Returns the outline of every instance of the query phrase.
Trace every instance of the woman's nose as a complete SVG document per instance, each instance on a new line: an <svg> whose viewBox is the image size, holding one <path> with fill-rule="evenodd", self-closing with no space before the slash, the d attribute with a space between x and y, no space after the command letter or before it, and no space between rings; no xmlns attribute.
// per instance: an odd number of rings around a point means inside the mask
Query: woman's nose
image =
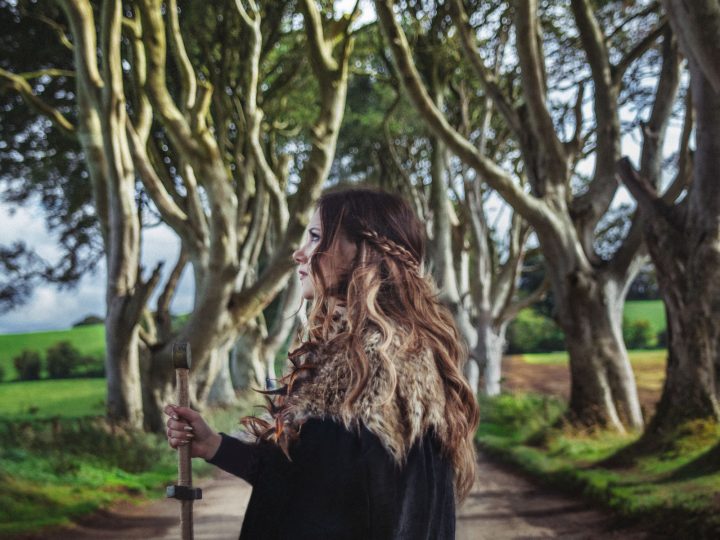
<svg viewBox="0 0 720 540"><path fill-rule="evenodd" d="M302 246L295 251L294 250L293 257L294 261L299 264L303 262L304 256L304 254Z"/></svg>

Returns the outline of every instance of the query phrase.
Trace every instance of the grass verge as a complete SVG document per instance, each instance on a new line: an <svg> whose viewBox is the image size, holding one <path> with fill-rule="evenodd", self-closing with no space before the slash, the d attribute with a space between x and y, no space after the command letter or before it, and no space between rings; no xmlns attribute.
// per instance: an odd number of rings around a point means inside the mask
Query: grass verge
<svg viewBox="0 0 720 540"><path fill-rule="evenodd" d="M644 365L650 363L664 363L667 356L667 349L650 349L648 350L634 350L627 352L632 365ZM569 360L569 354L565 351L556 351L558 352L538 353L525 353L517 356L522 356L525 362L531 364L555 364L566 365Z"/></svg>
<svg viewBox="0 0 720 540"><path fill-rule="evenodd" d="M48 419L0 421L0 480L4 488L0 492L0 537L32 532L46 531L51 537L53 528L70 524L73 520L119 500L131 500L138 503L165 496L165 487L177 479L177 458L162 435L130 431L109 426L102 417L63 418L56 417ZM249 412L252 406L247 396L243 396L237 408L208 411L204 417L219 431L236 431L240 416ZM197 477L209 476L215 468L196 458L192 466Z"/></svg>
<svg viewBox="0 0 720 540"><path fill-rule="evenodd" d="M546 485L586 497L610 509L629 523L641 523L660 537L687 538L720 538L720 498L717 491L720 480L720 429L715 423L700 421L685 424L656 442L651 450L635 451L637 436L604 431L583 432L566 427L556 427L565 407L561 401L551 397L531 394L505 394L497 397L481 399L482 420L477 435L477 443L489 455L514 465ZM622 460L612 459L619 455L624 456Z"/></svg>

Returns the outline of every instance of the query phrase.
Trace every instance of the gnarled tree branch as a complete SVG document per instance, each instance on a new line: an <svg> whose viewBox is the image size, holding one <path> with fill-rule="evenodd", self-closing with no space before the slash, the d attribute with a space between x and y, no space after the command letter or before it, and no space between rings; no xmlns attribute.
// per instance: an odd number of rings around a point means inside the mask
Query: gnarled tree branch
<svg viewBox="0 0 720 540"><path fill-rule="evenodd" d="M486 157L479 154L473 144L457 132L447 121L445 117L434 104L420 78L411 56L409 45L404 33L394 18L391 0L377 0L375 3L382 30L393 53L394 62L404 87L411 99L430 127L448 146L456 154L465 162L476 170L491 187L497 191L511 205L536 227L546 227L551 226L542 201L535 199L523 192L507 173Z"/></svg>

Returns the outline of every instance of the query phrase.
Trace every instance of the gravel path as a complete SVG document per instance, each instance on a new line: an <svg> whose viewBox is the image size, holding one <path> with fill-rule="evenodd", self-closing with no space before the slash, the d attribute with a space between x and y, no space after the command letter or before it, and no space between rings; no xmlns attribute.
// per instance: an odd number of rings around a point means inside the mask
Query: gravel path
<svg viewBox="0 0 720 540"><path fill-rule="evenodd" d="M457 540L489 540L554 538L600 540L610 539L637 540L650 538L644 531L613 528L613 519L606 514L595 510L582 501L555 494L538 487L505 467L480 456L478 479L470 495L458 512L457 527ZM44 535L23 536L21 540L36 540L42 538L82 540L175 540L180 538L179 523L179 502L163 499L151 503L136 505L125 502L116 504L109 509L92 515L73 528L53 531ZM194 504L195 540L231 540L237 538L251 489L246 482L220 471L217 476L201 483L204 499Z"/></svg>

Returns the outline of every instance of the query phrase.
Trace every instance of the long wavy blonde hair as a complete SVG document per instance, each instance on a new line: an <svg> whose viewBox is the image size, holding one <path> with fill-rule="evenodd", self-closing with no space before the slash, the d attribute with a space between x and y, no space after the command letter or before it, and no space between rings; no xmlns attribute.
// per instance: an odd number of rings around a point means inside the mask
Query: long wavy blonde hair
<svg viewBox="0 0 720 540"><path fill-rule="evenodd" d="M445 416L449 432L444 452L451 458L455 473L455 489L458 500L463 500L473 485L476 467L476 455L473 440L479 420L479 410L474 393L463 375L463 367L468 357L468 349L457 328L451 312L438 301L439 293L432 277L424 273L425 243L424 227L405 200L398 196L372 188L346 188L325 193L318 202L322 233L320 243L310 257L310 268L315 284L315 294L308 316L308 341L290 353L290 357L307 350L308 342L322 342L327 339L331 326L331 316L338 304L345 304L348 330L336 338L338 347L348 347L351 360L351 382L343 406L346 411L361 394L370 376L369 364L362 347L360 337L371 323L381 329L388 343L399 330L403 335L404 348L411 349L418 344L432 349L436 365L444 385L446 400ZM336 265L340 235L357 246L355 259L343 268ZM338 279L331 288L319 262L327 257L325 265L335 271Z"/></svg>

